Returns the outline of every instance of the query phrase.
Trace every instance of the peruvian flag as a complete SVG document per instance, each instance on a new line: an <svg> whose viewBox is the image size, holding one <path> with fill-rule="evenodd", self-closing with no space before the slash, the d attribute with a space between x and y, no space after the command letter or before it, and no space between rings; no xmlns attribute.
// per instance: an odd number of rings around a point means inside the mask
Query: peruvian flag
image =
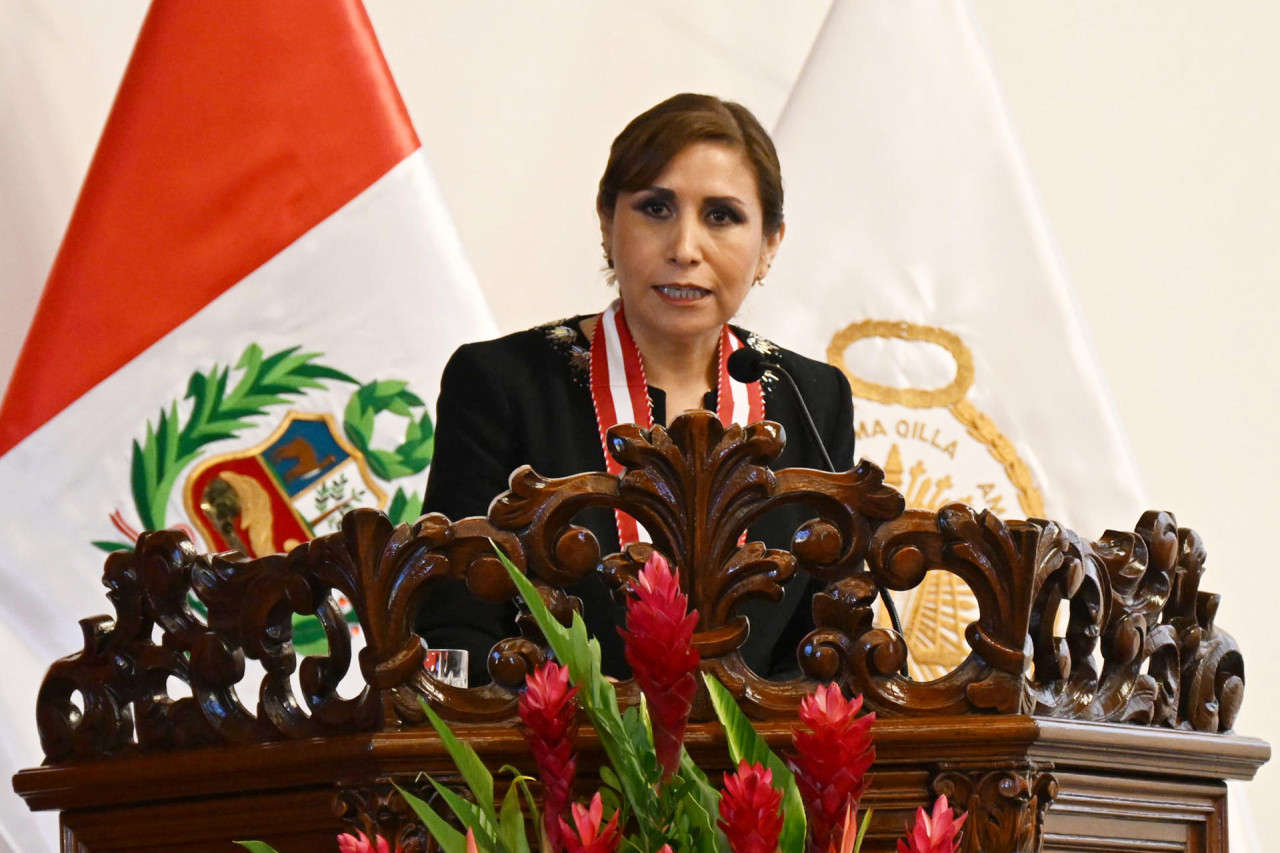
<svg viewBox="0 0 1280 853"><path fill-rule="evenodd" d="M100 579L105 552L130 547L137 530L176 526L186 530L202 552L236 548L257 556L330 531L345 510L376 505L399 520L417 515L432 450L432 412L440 369L455 346L496 332L363 8L357 0L223 0L214 4L158 0L146 19L0 411L0 644L11 672L0 705L0 760L6 773L39 763L33 698L47 664L81 647L78 619L111 611ZM52 834L42 838L12 796L0 808L0 839L23 851L56 847Z"/></svg>

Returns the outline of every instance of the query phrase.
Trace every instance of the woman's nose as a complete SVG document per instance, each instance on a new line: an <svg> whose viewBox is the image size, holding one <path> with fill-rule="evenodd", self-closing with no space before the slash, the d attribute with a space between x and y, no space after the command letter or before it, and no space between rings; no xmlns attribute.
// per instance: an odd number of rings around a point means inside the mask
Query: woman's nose
<svg viewBox="0 0 1280 853"><path fill-rule="evenodd" d="M670 259L676 263L683 266L697 263L701 260L702 242L702 235L700 225L696 217L688 216L677 216L672 223L672 227L670 251Z"/></svg>

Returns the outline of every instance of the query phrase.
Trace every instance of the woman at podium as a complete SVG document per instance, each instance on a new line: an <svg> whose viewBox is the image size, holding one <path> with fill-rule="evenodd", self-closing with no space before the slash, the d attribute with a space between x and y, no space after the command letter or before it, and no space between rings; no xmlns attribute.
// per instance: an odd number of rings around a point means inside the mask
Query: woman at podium
<svg viewBox="0 0 1280 853"><path fill-rule="evenodd" d="M620 467L603 451L604 433L616 423L664 424L685 411L707 408L728 424L772 420L783 424L788 444L774 467L825 468L824 454L806 426L795 392L771 373L756 381L740 381L729 374L729 355L746 346L792 374L833 463L840 471L851 467L854 439L850 386L838 369L775 346L730 322L753 287L763 285L784 235L782 179L774 145L756 118L743 106L706 95L680 94L632 119L613 143L596 199L605 261L619 293L606 309L459 348L445 367L437 409L436 438L424 509L456 518L484 514L493 498L505 490L510 473L524 463L548 478ZM493 642L514 633L514 609L475 601L460 584L433 596L418 625L431 647L470 649L470 684L486 682L485 657ZM800 572L788 583L782 603L747 605L752 630L742 655L761 676L782 677L797 672L796 645L813 626L809 599L821 586ZM605 673L621 677L628 673L616 629L623 613L600 578L592 576L569 591L582 599L585 623L601 643ZM582 519L607 554L640 536L632 519L603 510ZM748 535L785 549L804 512L780 510L758 521Z"/></svg>

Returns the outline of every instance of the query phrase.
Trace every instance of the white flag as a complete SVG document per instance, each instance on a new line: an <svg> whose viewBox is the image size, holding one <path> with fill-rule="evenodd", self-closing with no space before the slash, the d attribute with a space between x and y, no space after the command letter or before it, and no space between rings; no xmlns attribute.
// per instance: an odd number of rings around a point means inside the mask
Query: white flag
<svg viewBox="0 0 1280 853"><path fill-rule="evenodd" d="M843 367L854 385L859 454L882 465L913 506L935 508L956 499L1010 518L1048 515L1092 539L1109 527L1129 530L1146 507L1136 468L992 70L990 60L967 4L958 0L862 0L834 5L775 131L786 180L788 231L774 272L750 309L764 331L782 343Z"/></svg>
<svg viewBox="0 0 1280 853"><path fill-rule="evenodd" d="M111 611L101 580L105 551L129 547L138 530L174 526L187 530L199 551L239 550L258 556L333 530L344 511L361 506L379 506L399 521L417 517L432 450L431 414L443 362L458 344L496 333L419 143L358 0L192 3L161 1L148 14L0 413L0 622L5 658L23 665L19 681L7 680L0 768L6 774L41 763L35 733L35 694L44 666L81 648L78 619ZM9 797L0 812L11 847L25 851L42 847L19 799Z"/></svg>
<svg viewBox="0 0 1280 853"><path fill-rule="evenodd" d="M786 179L787 235L767 287L748 304L756 326L780 343L842 367L855 387L857 455L877 462L913 506L933 509L955 499L1006 517L1049 516L1091 540L1107 529L1131 529L1147 505L1140 478L970 5L963 0L836 0L774 133ZM967 653L962 638L972 602L928 581L904 602L904 626L912 641L913 669L927 676L940 675ZM1230 832L1234 847L1254 850L1252 821L1238 783L1231 783Z"/></svg>

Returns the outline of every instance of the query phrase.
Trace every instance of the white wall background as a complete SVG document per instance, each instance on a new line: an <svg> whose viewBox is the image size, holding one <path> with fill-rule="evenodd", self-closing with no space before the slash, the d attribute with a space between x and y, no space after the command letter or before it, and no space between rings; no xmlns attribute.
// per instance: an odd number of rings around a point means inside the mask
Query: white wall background
<svg viewBox="0 0 1280 853"><path fill-rule="evenodd" d="M1245 650L1248 688L1239 731L1280 743L1280 719L1268 712L1280 699L1280 664L1269 652L1276 611L1270 530L1280 472L1273 427L1280 413L1274 337L1280 317L1280 83L1280 5L1268 0L1149 0L1031 3L1021 0L973 1L1155 507L1170 509L1205 537L1211 557L1204 587L1224 594L1218 623L1233 631ZM500 325L507 331L601 305L599 238L593 215L594 190L611 138L631 116L677 90L708 91L744 102L772 126L827 11L828 0L775 3L764 0L514 3L484 0L459 3L367 0L376 29ZM87 5L69 0L0 0L0 389L8 377L145 10L142 0ZM1280 849L1280 833L1266 805L1280 796L1280 767L1267 767L1249 789L1263 849Z"/></svg>

